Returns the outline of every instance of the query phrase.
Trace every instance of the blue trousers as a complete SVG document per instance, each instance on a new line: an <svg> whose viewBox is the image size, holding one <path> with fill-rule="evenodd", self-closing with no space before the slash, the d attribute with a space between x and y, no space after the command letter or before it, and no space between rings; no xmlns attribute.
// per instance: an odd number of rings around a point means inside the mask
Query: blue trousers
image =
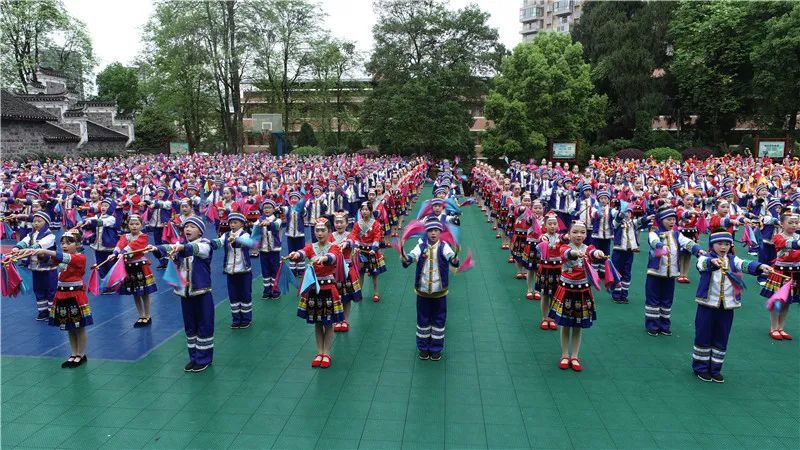
<svg viewBox="0 0 800 450"><path fill-rule="evenodd" d="M280 293L273 292L275 285L277 273L280 265L280 251L265 252L261 251L259 255L261 266L261 270L263 281L263 297L268 298L276 298L280 296Z"/></svg>
<svg viewBox="0 0 800 450"><path fill-rule="evenodd" d="M647 275L645 288L646 292L645 309L645 326L648 331L670 331L671 323L671 309L674 298L675 281L674 278L670 278Z"/></svg>
<svg viewBox="0 0 800 450"><path fill-rule="evenodd" d="M613 264L619 273L621 279L619 284L615 286L612 292L612 299L627 299L630 285L632 266L634 255L634 253L630 251L620 250L614 250L611 259Z"/></svg>
<svg viewBox="0 0 800 450"><path fill-rule="evenodd" d="M287 237L288 253L297 251L302 250L305 245L305 239L304 235L299 237ZM287 260L289 268L296 272L300 272L304 270L306 265L305 261L295 262Z"/></svg>
<svg viewBox="0 0 800 450"><path fill-rule="evenodd" d="M734 311L730 310L711 308L698 304L695 321L695 335L692 366L695 374L704 374L719 375L723 364L734 316Z"/></svg>
<svg viewBox="0 0 800 450"><path fill-rule="evenodd" d="M37 309L40 314L47 312L52 304L56 291L58 280L58 270L50 270L48 271L31 271L32 275L32 279L33 289L36 300Z"/></svg>
<svg viewBox="0 0 800 450"><path fill-rule="evenodd" d="M196 296L188 297L181 297L181 305L185 331L187 338L187 344L190 360L197 364L202 365L211 363L213 358L214 338L214 304L211 292Z"/></svg>
<svg viewBox="0 0 800 450"><path fill-rule="evenodd" d="M776 251L774 244L770 244L763 241L758 253L758 262L762 264L766 264L771 265L773 261L777 256ZM758 282L766 281L767 277L761 273L758 277Z"/></svg>
<svg viewBox="0 0 800 450"><path fill-rule="evenodd" d="M244 273L227 274L227 287L232 317L232 322L234 325L247 324L252 321L252 272L242 272Z"/></svg>
<svg viewBox="0 0 800 450"><path fill-rule="evenodd" d="M603 251L606 256L611 255L611 249L612 239L606 239L596 238L592 237L592 244L599 250ZM605 265L603 261L592 264L593 266L602 279L605 273Z"/></svg>
<svg viewBox="0 0 800 450"><path fill-rule="evenodd" d="M444 347L445 329L445 325L447 313L447 307L446 296L439 298L432 298L422 297L417 295L417 327L416 336L418 350L423 351L428 351L434 353L441 353Z"/></svg>

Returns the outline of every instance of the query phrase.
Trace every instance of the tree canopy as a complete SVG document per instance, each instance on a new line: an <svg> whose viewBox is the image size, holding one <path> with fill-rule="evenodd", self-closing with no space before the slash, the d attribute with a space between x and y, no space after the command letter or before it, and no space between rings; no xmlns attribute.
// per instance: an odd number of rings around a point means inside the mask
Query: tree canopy
<svg viewBox="0 0 800 450"><path fill-rule="evenodd" d="M498 42L498 32L487 24L488 14L473 5L456 11L449 10L442 0L377 0L374 6L379 15L378 22L374 27L375 49L366 67L375 80L374 90L365 102L362 114L362 121L370 142L387 151L405 153L430 153L437 156L471 153L473 144L469 131L472 121L469 105L480 102L488 87L487 78L495 72L504 49Z"/></svg>
<svg viewBox="0 0 800 450"><path fill-rule="evenodd" d="M484 153L488 156L499 156L504 155L522 160L543 157L549 139L585 139L593 132L604 126L607 97L596 93L591 79L589 65L583 61L583 49L580 43L572 43L569 35L557 33L541 33L534 41L517 46L511 55L503 59L499 77L495 80L496 86L486 99L486 116L495 122L495 127L488 132L484 141Z"/></svg>

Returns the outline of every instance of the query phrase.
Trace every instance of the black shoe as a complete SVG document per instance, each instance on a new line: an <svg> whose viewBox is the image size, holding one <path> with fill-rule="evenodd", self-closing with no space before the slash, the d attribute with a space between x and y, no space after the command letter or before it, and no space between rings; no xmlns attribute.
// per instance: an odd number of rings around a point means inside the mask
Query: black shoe
<svg viewBox="0 0 800 450"><path fill-rule="evenodd" d="M647 334L654 337L659 335L659 333L660 332L656 331L647 330Z"/></svg>
<svg viewBox="0 0 800 450"><path fill-rule="evenodd" d="M250 327L251 326L251 322L246 322L248 323L242 323L237 327L240 329L245 329Z"/></svg>
<svg viewBox="0 0 800 450"><path fill-rule="evenodd" d="M419 359L423 360L427 360L430 359L430 353L427 351L419 351Z"/></svg>
<svg viewBox="0 0 800 450"><path fill-rule="evenodd" d="M708 374L702 373L695 373L696 377L701 380L706 382L710 382L712 381L712 377Z"/></svg>
<svg viewBox="0 0 800 450"><path fill-rule="evenodd" d="M167 263L162 263L156 268L159 270L165 270L167 266Z"/></svg>
<svg viewBox="0 0 800 450"><path fill-rule="evenodd" d="M614 303L621 304L623 303L623 300L619 298L612 298L612 300Z"/></svg>
<svg viewBox="0 0 800 450"><path fill-rule="evenodd" d="M629 304L629 300L626 298L622 298L621 300L620 298L620 303L623 304Z"/></svg>
<svg viewBox="0 0 800 450"><path fill-rule="evenodd" d="M148 318L146 319L142 319L142 321L140 327L146 327L150 326L152 322L152 318Z"/></svg>
<svg viewBox="0 0 800 450"><path fill-rule="evenodd" d="M659 333L664 336L672 336L672 332L669 330L661 330Z"/></svg>
<svg viewBox="0 0 800 450"><path fill-rule="evenodd" d="M75 367L75 365L74 358L78 358L77 357L76 355L71 355L68 359L61 364L61 368L71 368Z"/></svg>
<svg viewBox="0 0 800 450"><path fill-rule="evenodd" d="M72 367L78 367L82 365L88 361L88 358L84 354L79 360L74 362Z"/></svg>
<svg viewBox="0 0 800 450"><path fill-rule="evenodd" d="M232 323L230 326L231 329L236 329L240 328L241 325L238 323Z"/></svg>
<svg viewBox="0 0 800 450"><path fill-rule="evenodd" d="M711 378L713 382L718 383L724 383L724 377L720 374L716 375L711 375Z"/></svg>
<svg viewBox="0 0 800 450"><path fill-rule="evenodd" d="M195 364L193 361L188 362L184 368L185 373L186 372L190 372L194 370Z"/></svg>
<svg viewBox="0 0 800 450"><path fill-rule="evenodd" d="M191 370L193 372L201 372L207 369L210 365L210 363L208 364L201 365L199 364L195 364Z"/></svg>
<svg viewBox="0 0 800 450"><path fill-rule="evenodd" d="M37 316L36 319L38 321L44 321L49 319L49 312L47 311L40 311Z"/></svg>
<svg viewBox="0 0 800 450"><path fill-rule="evenodd" d="M262 300L268 300L272 298L272 294L265 292L262 295Z"/></svg>
<svg viewBox="0 0 800 450"><path fill-rule="evenodd" d="M436 353L432 352L430 355L430 359L433 361L438 361L442 359L442 357L441 353Z"/></svg>
<svg viewBox="0 0 800 450"><path fill-rule="evenodd" d="M133 327L136 328L140 328L144 326L144 320L143 318L139 318L134 324Z"/></svg>

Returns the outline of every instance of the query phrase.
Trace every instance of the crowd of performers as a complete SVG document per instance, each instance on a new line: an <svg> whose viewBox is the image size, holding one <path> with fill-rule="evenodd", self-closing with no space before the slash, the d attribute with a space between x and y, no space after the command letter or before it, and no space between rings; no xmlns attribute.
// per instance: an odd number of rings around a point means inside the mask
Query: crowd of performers
<svg viewBox="0 0 800 450"><path fill-rule="evenodd" d="M133 297L139 316L133 328L151 327L150 297L157 289L151 255L180 299L189 356L185 371L202 372L212 363L214 346L214 305L211 287L220 268L225 275L233 329L247 329L253 324L252 291L254 258L259 258L265 300L277 299L288 290L277 285L282 270L284 279L313 274L315 288L303 290L297 315L316 327L318 353L312 361L312 367L330 367L332 332L348 332L351 303L361 301L365 277L372 279L372 301L380 302L379 276L386 272L383 250L397 233L428 177L429 162L423 158L406 159L394 157L364 159L360 156L313 157L217 156L196 155L179 157L156 156L108 159L72 159L61 162L4 163L0 209L0 238L17 241L3 261L3 295L16 295L24 285L15 265L30 269L37 311L36 319L68 331L72 353L61 367L74 368L86 363L86 328L94 322L86 293L116 293ZM213 252L223 251L222 267L212 267ZM89 266L85 253L94 252L95 265ZM83 281L89 268L93 270L88 283Z"/></svg>
<svg viewBox="0 0 800 450"><path fill-rule="evenodd" d="M763 297L768 298L769 338L780 341L793 339L785 328L790 305L800 300L800 162L788 159L778 162L767 159L722 157L703 161L663 162L592 158L585 170L543 160L540 164L513 162L503 171L480 161L472 170L471 181L478 203L504 249L510 250L508 262L516 265L516 279L526 280L526 298L541 301L541 330L560 330L561 353L559 368L580 371L584 368L579 357L582 329L591 327L597 316L592 289L604 280L614 302L628 305L633 260L643 247L647 252L647 273L634 282L644 283L644 330L651 336L670 336L675 283L691 283L693 256L697 272L695 336L692 358L693 373L702 381L725 382L721 373L735 310L741 306L742 273L757 275ZM709 232L707 248L700 248L699 237ZM640 232L646 233L646 243L640 244Z"/></svg>
<svg viewBox="0 0 800 450"><path fill-rule="evenodd" d="M579 354L583 330L597 320L593 291L603 279L615 303L628 304L634 259L643 247L650 252L644 282L644 329L650 336L670 336L675 283L691 283L693 256L697 273L695 336L692 368L700 380L720 382L734 310L741 306L742 273L756 275L769 305L769 336L776 341L793 339L785 329L790 304L800 302L800 187L800 164L792 159L778 163L750 158L725 158L680 162L592 160L584 171L543 161L540 165L513 162L503 171L478 161L468 178L447 161L438 162L433 198L421 207L420 215L403 230L405 220L427 179L433 163L423 158L365 158L355 156L279 159L261 156L157 156L107 160L85 159L25 164L5 163L0 204L3 238L15 237L17 244L3 262L5 292L13 292L15 262L31 269L38 319L68 331L72 354L63 367L77 367L86 362L86 327L93 323L84 276L89 267L84 252L93 251L95 263L88 289L96 272L104 289L133 297L139 314L134 328L151 327L150 296L157 290L150 257L157 261L181 302L190 360L184 370L204 371L213 360L214 332L213 273L224 272L234 330L252 326L253 257L259 259L265 301L281 297L288 274L302 279L297 316L315 326L317 352L310 365L330 368L333 332L348 332L351 306L362 299L367 276L371 279L373 302L381 301L379 277L387 271L383 253L390 245L398 251L404 268L415 264L418 358L440 360L443 352L450 267L467 270L470 256L461 261L454 235L460 224L461 188L466 180L516 270L515 278L526 281L526 298L541 301L540 330L559 330L561 344L560 369L584 370ZM222 268L211 267L214 251L223 251ZM402 244L410 236L420 238L407 254ZM709 232L707 249L699 247L700 236ZM402 232L403 242L392 242ZM741 259L749 253L756 261Z"/></svg>

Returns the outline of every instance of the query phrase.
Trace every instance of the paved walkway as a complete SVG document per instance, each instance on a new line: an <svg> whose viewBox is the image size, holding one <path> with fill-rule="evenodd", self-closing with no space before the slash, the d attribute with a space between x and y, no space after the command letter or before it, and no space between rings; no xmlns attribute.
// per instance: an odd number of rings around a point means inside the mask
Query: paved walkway
<svg viewBox="0 0 800 450"><path fill-rule="evenodd" d="M538 330L539 304L525 299L524 282L513 279L513 270L476 206L465 208L461 239L473 250L477 268L452 277L444 359L439 362L417 360L415 349L415 313L412 269L403 270L393 249L387 252L389 272L381 278L382 302L355 305L350 333L336 335L332 367L324 371L308 367L314 354L313 329L295 316L296 300L288 297L276 302L256 301L252 329L230 330L227 304L218 309L214 366L202 374L185 374L185 337L177 335L135 363L91 359L87 365L75 370L59 369L61 359L8 356L2 357L2 447L75 448L380 448L708 448L797 448L799 436L800 311L793 311L790 330L799 338L791 342L774 342L767 337L768 319L754 279L749 278L743 309L737 312L724 370L725 385L702 383L691 375L694 306L692 287L678 286L673 314L674 336L653 338L643 331L643 276L646 255L637 256L630 306L613 304L606 293L599 294L598 322L586 333L582 353L584 373L558 370L558 333ZM181 314L176 301L172 313Z"/></svg>

